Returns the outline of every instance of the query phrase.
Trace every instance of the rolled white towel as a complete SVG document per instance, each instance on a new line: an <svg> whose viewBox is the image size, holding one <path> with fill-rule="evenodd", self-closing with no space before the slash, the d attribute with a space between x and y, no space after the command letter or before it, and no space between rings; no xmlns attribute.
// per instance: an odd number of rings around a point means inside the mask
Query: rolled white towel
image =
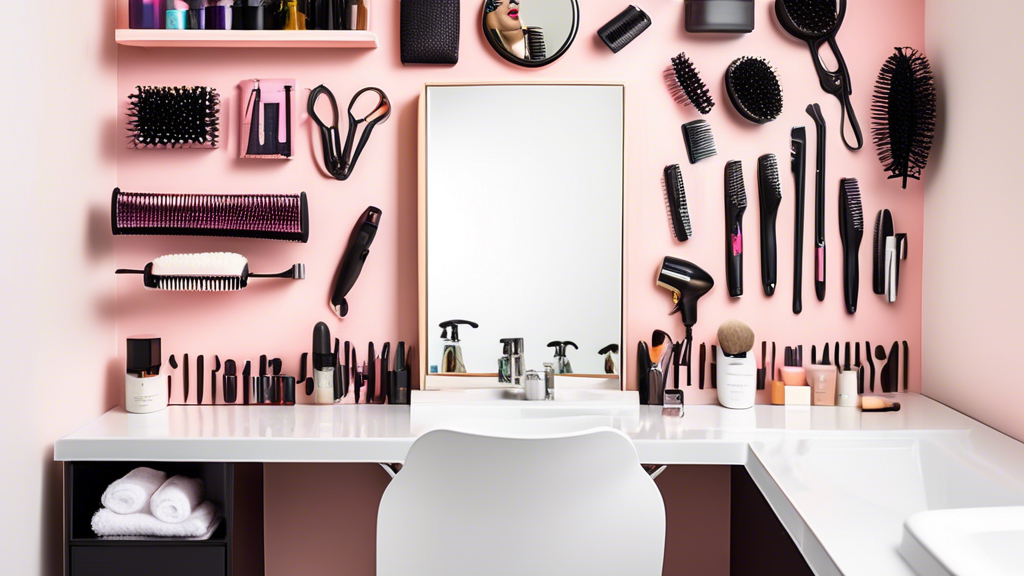
<svg viewBox="0 0 1024 576"><path fill-rule="evenodd" d="M204 497L204 482L200 479L195 479L180 475L176 475L168 479L153 495L150 501L150 510L153 516L164 522L171 523L182 522L192 514L194 508L202 502Z"/></svg>
<svg viewBox="0 0 1024 576"><path fill-rule="evenodd" d="M207 501L195 508L191 515L182 522L174 523L165 523L146 512L124 515L116 514L106 508L102 508L92 517L91 526L98 537L155 537L200 539L210 535L220 519L219 509L212 503Z"/></svg>
<svg viewBox="0 0 1024 576"><path fill-rule="evenodd" d="M109 485L105 490L101 498L102 505L118 514L132 514L145 509L153 494L167 481L167 473L146 467L139 467L131 471L126 475Z"/></svg>

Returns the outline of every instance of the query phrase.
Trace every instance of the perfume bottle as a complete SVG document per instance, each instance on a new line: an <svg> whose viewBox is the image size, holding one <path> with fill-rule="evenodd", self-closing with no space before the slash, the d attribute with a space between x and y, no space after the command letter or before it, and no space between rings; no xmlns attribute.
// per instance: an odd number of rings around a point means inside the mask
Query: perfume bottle
<svg viewBox="0 0 1024 576"><path fill-rule="evenodd" d="M149 336L140 336L127 338L125 396L125 408L130 413L151 413L165 409L168 404L168 385L166 380L160 377L159 372L161 365L161 338Z"/></svg>

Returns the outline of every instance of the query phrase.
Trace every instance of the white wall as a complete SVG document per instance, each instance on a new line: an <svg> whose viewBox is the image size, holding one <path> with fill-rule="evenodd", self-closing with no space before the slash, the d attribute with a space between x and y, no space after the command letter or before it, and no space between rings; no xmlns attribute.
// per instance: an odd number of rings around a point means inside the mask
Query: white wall
<svg viewBox="0 0 1024 576"><path fill-rule="evenodd" d="M6 576L57 575L62 573L61 467L53 462L52 443L117 404L117 388L108 381L108 360L115 357L113 261L109 228L109 193L117 181L114 157L116 101L116 55L113 39L114 5L108 2L33 2L17 9L25 13L10 22L3 33L3 86L0 90L0 119L3 135L0 204L3 216L0 269L4 275L0 362L4 393L0 429L0 572Z"/></svg>
<svg viewBox="0 0 1024 576"><path fill-rule="evenodd" d="M937 76L940 130L925 177L925 243L923 305L924 393L1019 439L1024 441L1024 380L1020 350L1024 309L1020 293L1024 280L1024 253L1021 232L1024 228L1024 202L1020 173L1024 127L1021 84L1024 3L1004 0L926 0L926 50Z"/></svg>

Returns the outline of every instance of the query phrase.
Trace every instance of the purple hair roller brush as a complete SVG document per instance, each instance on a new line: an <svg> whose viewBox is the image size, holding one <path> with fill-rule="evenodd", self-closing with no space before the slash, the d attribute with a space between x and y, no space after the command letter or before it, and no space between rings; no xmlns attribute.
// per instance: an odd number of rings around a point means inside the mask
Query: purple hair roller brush
<svg viewBox="0 0 1024 576"><path fill-rule="evenodd" d="M124 192L115 187L112 195L111 214L111 227L114 235L162 235L235 237L307 242L309 233L308 203L305 193L288 195L280 194L207 195L197 194L159 194Z"/></svg>

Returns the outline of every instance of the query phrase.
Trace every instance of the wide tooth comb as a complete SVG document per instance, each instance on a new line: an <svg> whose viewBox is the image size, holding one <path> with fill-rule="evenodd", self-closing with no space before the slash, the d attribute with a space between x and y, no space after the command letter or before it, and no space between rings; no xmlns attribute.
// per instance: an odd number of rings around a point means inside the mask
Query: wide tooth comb
<svg viewBox="0 0 1024 576"><path fill-rule="evenodd" d="M706 120L698 119L682 125L682 131L689 162L694 164L703 159L715 156L717 153L714 138L710 124Z"/></svg>

